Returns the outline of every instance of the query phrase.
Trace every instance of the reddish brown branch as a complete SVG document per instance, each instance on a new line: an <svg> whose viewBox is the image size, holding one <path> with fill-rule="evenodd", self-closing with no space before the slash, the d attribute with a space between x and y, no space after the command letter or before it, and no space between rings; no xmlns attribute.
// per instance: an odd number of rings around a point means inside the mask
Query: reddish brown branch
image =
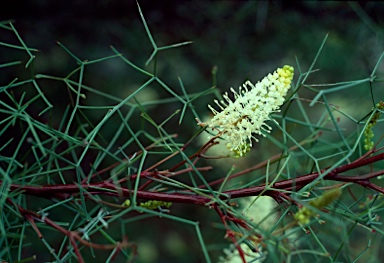
<svg viewBox="0 0 384 263"><path fill-rule="evenodd" d="M72 246L77 257L79 262L84 262L77 244L76 245L76 241L78 241L82 244L89 247L96 249L103 250L111 250L117 248L122 248L131 247L133 251L133 255L137 253L137 249L135 243L130 243L124 240L123 242L119 242L116 244L97 244L89 242L85 240L80 236L78 232L68 230L62 227L47 217L41 215L32 211L26 209L20 206L15 204L10 198L7 198L7 202L17 207L17 208L21 215L25 217L30 223L33 228L40 239L45 238L42 234L35 223L35 219L36 220L40 221L67 236L70 241L71 245Z"/></svg>
<svg viewBox="0 0 384 263"><path fill-rule="evenodd" d="M379 161L384 159L384 153L382 153L365 159L361 159L361 158L349 164L344 165L339 167L340 168L336 168L329 173L328 176L331 176L339 174L346 171L351 170L356 168L365 166L372 163Z"/></svg>
<svg viewBox="0 0 384 263"><path fill-rule="evenodd" d="M230 238L232 242L236 247L237 251L238 250L240 258L241 258L242 262L246 263L244 252L237 241L234 233L229 227L227 223L226 217L221 210L216 204L214 207L220 218L223 223L223 224L226 229L226 237Z"/></svg>
<svg viewBox="0 0 384 263"><path fill-rule="evenodd" d="M224 215L221 209L215 201L216 196L205 193L201 195L190 192L169 193L163 192L154 192L142 189L136 191L119 186L122 184L116 184L110 180L93 183L87 183L84 181L80 184L64 184L36 186L26 185L11 184L9 188L11 192L18 191L23 194L46 198L62 198L75 197L84 192L87 199L92 195L106 195L129 198L134 195L138 198L146 200L156 200L168 202L185 203L214 207L222 220L227 229L227 235L236 245L236 239L233 232L228 227L226 221L237 220L233 217ZM276 199L289 200L289 192L298 191L315 180L321 175L323 180L327 180L338 181L348 183L353 183L384 194L384 188L377 185L370 180L384 174L384 170L377 171L362 175L349 176L341 174L347 171L373 164L373 163L384 160L384 152L373 156L367 154L349 164L343 165L334 169L328 173L324 175L325 169L321 171L308 174L295 178L278 181L271 185L263 185L241 189L224 191L219 197L224 200L229 200L235 198L260 195L260 194L272 196ZM74 250L79 262L84 262L78 246L79 244L97 249L109 249L127 247L132 247L133 253L137 253L135 245L124 241L122 243L105 245L95 244L88 242L81 237L78 232L68 230L60 226L48 218L31 211L25 209L15 204L8 197L7 201L17 207L20 214L26 218L39 237L43 239L43 235L34 221L38 220L67 236ZM145 177L149 175L156 177L161 176L172 176L192 171L193 169L188 167L178 171L174 171L186 162L183 161L173 168L173 171L152 171L146 169L141 176ZM253 170L266 164L265 162L246 170L240 172L237 176ZM191 156L190 159L196 161L204 151L203 150ZM242 249L237 245L238 251L244 261L244 255ZM212 167L203 167L194 169L203 170L207 170ZM160 162L150 167L155 169ZM284 193L279 192L284 189Z"/></svg>
<svg viewBox="0 0 384 263"><path fill-rule="evenodd" d="M208 204L212 204L213 196L206 196L178 193L172 193L156 192L140 190L135 192L133 190L121 187L109 181L88 184L84 183L80 185L74 184L49 185L39 186L34 186L11 184L10 191L22 191L24 194L37 196L46 198L61 197L68 195L77 196L81 191L85 191L91 194L102 194L116 196L131 197L134 193L139 198L147 200L156 200L169 202L186 203L200 205L204 206ZM226 191L221 196L222 199L227 199L258 195L263 192L264 195L278 195L278 190L293 191L299 190L319 177L319 172L304 175L296 178L279 181L267 187L273 189L265 191L266 185ZM359 176L345 176L340 173L371 164L384 159L384 152L364 159L360 158L353 162L336 168L323 177L324 180L329 180L354 183L379 192L384 193L384 188L378 186L370 182L370 179L374 178L380 175L384 174L384 170L379 171L365 175Z"/></svg>

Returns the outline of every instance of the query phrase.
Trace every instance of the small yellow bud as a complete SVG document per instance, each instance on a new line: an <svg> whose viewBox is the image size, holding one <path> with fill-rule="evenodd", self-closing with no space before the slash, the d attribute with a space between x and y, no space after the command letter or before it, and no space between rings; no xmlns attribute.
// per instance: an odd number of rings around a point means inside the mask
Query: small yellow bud
<svg viewBox="0 0 384 263"><path fill-rule="evenodd" d="M311 217L315 216L317 214L309 207L313 207L318 209L322 209L333 202L340 196L342 191L338 188L339 189L333 189L325 192L320 196L308 202L309 206L302 207L295 215L294 218L301 224L308 224L310 221Z"/></svg>

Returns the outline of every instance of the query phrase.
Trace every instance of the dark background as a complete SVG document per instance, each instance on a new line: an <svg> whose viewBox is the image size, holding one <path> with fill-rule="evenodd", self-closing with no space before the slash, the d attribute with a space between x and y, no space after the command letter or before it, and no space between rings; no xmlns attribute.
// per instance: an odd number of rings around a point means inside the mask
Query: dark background
<svg viewBox="0 0 384 263"><path fill-rule="evenodd" d="M247 79L257 81L266 74L285 64L290 64L296 67L296 56L303 71L309 68L324 37L329 34L327 42L315 67L321 71L311 75L306 83L328 83L353 80L369 76L384 47L383 18L384 5L380 2L363 2L305 1L301 2L273 1L162 1L142 1L140 5L155 41L159 47L186 41L194 41L191 45L160 52L157 59L157 73L175 92L181 93L177 77L181 78L189 93L200 92L212 86L212 76L211 71L214 66L218 67L217 80L218 93L222 93L230 87L237 87ZM143 27L135 1L28 1L4 5L0 12L0 20L13 19L17 30L29 47L33 47L40 50L33 66L33 72L64 77L76 67L76 62L55 41L60 42L82 60L90 60L112 55L110 44L135 64L151 72L154 64L144 65L153 49ZM118 96L125 96L136 89L145 79L121 61L112 60L88 67L84 79L85 84ZM3 83L9 83L15 76L29 78L31 73L25 70L24 64L12 68L13 72L8 71L0 77ZM179 106L170 106L153 109L164 114L164 118L172 114ZM57 89L50 89L44 94L57 101L63 100ZM13 34L2 35L2 42L18 43ZM170 95L160 89L156 89L155 93L142 95L166 97ZM8 61L9 49L0 49L0 55L4 61ZM213 97L205 97L198 101L203 104L211 102ZM350 93L339 95L351 97L352 105L356 96ZM19 52L20 59L25 60L25 53ZM314 94L308 94L309 100ZM189 138L191 134L187 133L185 137ZM383 70L380 66L378 73Z"/></svg>
<svg viewBox="0 0 384 263"><path fill-rule="evenodd" d="M328 83L368 77L384 48L384 7L383 2L285 1L139 1L141 8L150 30L158 46L162 46L187 41L194 41L191 45L160 52L157 59L157 74L179 94L181 93L177 77L181 78L188 93L200 92L212 86L212 67L218 66L218 90L221 94L230 87L238 87L246 79L257 81L266 74L285 64L296 66L295 56L304 70L309 68L324 37L329 34L328 40L315 68L322 69L309 77L308 83ZM3 3L0 10L0 21L11 20L28 47L40 49L33 65L33 72L21 65L5 69L0 76L0 86L5 85L17 76L21 79L28 79L36 73L65 77L78 65L55 41L59 41L82 60L90 60L112 55L110 44L115 47L134 63L151 72L154 63L144 66L153 49L145 31L135 1L33 1ZM112 60L88 67L84 78L85 84L120 97L126 96L145 81L144 77L119 60ZM158 248L156 254L165 262L172 260L182 260L186 262L198 262L202 256L193 252L199 250L194 231L186 227L183 234L172 228L172 223L161 227L151 238L145 238L140 242L149 246L148 251ZM354 108L359 103L369 109L372 105L367 95L362 102L363 91L335 95L335 101L339 101L340 97L347 98L342 106ZM191 126L196 127L192 115L186 115L184 126L176 126L177 120L171 123L180 135L180 140L187 140L195 131ZM65 107L70 101L49 82L44 93L58 107ZM149 112L160 122L181 106L172 104L167 107L153 104ZM28 58L24 52L11 52L5 48L0 48L0 63L20 59L25 62ZM198 221L205 211L178 206L178 214ZM208 111L206 104L212 102L213 96L207 96L198 100L197 112L204 116ZM154 89L154 93L143 94L142 100L170 97L163 89ZM13 34L0 33L0 42L18 44ZM206 242L221 240L223 232L216 229L213 236L205 232ZM93 104L105 103L95 96ZM384 73L381 65L377 73ZM145 223L156 224L157 219ZM308 99L313 98L313 93L308 93ZM97 121L100 116L93 116Z"/></svg>
<svg viewBox="0 0 384 263"><path fill-rule="evenodd" d="M251 74L261 75L274 69L278 65L285 63L294 63L294 56L298 56L303 68L311 62L323 38L329 32L329 39L319 64L323 69L335 74L324 74L322 82L340 81L345 74L358 77L355 73L370 72L381 50L383 34L383 4L379 2L345 2L325 1L321 2L309 1L298 2L276 1L169 1L161 2L143 1L140 5L156 42L160 46L189 40L194 42L192 46L178 51L174 54L164 53L164 70L168 70L168 76L176 68L183 70L185 81L199 81L204 77L210 79L210 71L213 65L217 65L219 69L219 83L226 87L239 85L238 78L244 79ZM55 57L57 48L56 41L60 41L82 59L90 59L109 55L109 45L113 45L139 65L149 57L151 47L140 19L135 1L54 1L20 1L19 4L9 4L2 7L0 15L1 20L14 19L17 30L29 46L38 48L46 55L51 55L43 69L58 70L68 64ZM175 63L176 57L194 70L188 70Z"/></svg>

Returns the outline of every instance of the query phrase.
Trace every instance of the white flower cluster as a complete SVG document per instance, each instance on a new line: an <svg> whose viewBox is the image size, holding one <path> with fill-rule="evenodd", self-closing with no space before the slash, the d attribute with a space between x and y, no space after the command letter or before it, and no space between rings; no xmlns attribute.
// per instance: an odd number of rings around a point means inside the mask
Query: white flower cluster
<svg viewBox="0 0 384 263"><path fill-rule="evenodd" d="M256 200L253 198L244 198L239 201L240 205L244 207L243 214L249 218L252 222L256 224L265 231L269 231L272 226L276 223L279 217L274 211L276 207L276 203L271 197L267 196L259 196ZM263 251L262 245L261 247L260 243L257 247L257 251L252 251L248 245L243 242L239 244L244 253L244 255L246 262L259 263L264 262L267 256L267 251ZM232 244L229 248L224 249L224 256L220 257L219 263L243 263L242 259L236 247Z"/></svg>
<svg viewBox="0 0 384 263"><path fill-rule="evenodd" d="M223 95L224 99L221 101L215 100L215 102L221 110L220 112L215 109L210 105L208 106L215 116L207 123L208 127L219 131L220 137L227 141L227 148L231 151L235 153L235 156L244 156L252 146L252 139L259 141L254 135L260 135L265 136L261 131L270 132L271 127L264 122L270 119L269 115L274 112L278 112L279 107L283 104L286 95L291 86L294 73L294 67L286 65L282 68L278 68L274 73L268 75L254 85L250 81L246 81L239 89L237 93L232 87L230 90L234 95L234 102L229 96L227 92Z"/></svg>
<svg viewBox="0 0 384 263"><path fill-rule="evenodd" d="M263 262L264 261L266 257L261 253L260 253L262 249L260 246L259 251L260 252L253 252L245 243L241 243L240 246L244 253L244 255L246 262L259 263ZM232 245L229 249L224 249L224 251L225 257L221 256L219 259L219 263L243 263L243 261L237 249L237 248Z"/></svg>

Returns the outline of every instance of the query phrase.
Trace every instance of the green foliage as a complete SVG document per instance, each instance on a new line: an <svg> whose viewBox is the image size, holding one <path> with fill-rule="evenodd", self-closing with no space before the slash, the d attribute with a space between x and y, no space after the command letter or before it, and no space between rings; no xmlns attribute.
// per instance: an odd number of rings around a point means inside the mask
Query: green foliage
<svg viewBox="0 0 384 263"><path fill-rule="evenodd" d="M349 3L349 11L358 14L347 26L337 24L337 17L327 20L307 15L341 11L342 3L303 3L304 16L294 8L297 4L257 2L212 1L210 9L204 1L192 3L200 12L183 13L190 26L182 27L182 23L156 23L159 16L137 5L131 27L113 25L114 33L125 38L100 55L91 47L74 47L76 40L60 39L50 63L43 48L48 40L33 37L11 20L0 23L0 260L8 262L202 262L218 262L223 255L236 251L235 260L261 262L337 262L380 261L383 234L383 188L382 117L383 80L382 61L384 57L381 42L362 49L363 63L357 57L356 44L372 35L360 29L367 27L378 37L382 36L381 26L369 17L359 4ZM247 157L235 159L227 155L225 142L200 125L203 120L211 118L207 104L233 86L237 87L247 78L254 84L267 72L285 63L295 66L295 79L281 111L272 114L272 132L251 147L245 143L238 151L247 152ZM344 189L326 192L307 203L303 198L321 192L325 188ZM243 214L242 199L251 197L253 201ZM273 197L272 205L259 200L262 195ZM176 19L185 6L175 4L174 10ZM175 35L178 40L190 35L192 41L170 41ZM321 220L309 220L318 213ZM279 38L271 38L277 28ZM164 25L166 34L158 33ZM325 27L312 21L323 21ZM347 36L341 35L339 26Z"/></svg>

